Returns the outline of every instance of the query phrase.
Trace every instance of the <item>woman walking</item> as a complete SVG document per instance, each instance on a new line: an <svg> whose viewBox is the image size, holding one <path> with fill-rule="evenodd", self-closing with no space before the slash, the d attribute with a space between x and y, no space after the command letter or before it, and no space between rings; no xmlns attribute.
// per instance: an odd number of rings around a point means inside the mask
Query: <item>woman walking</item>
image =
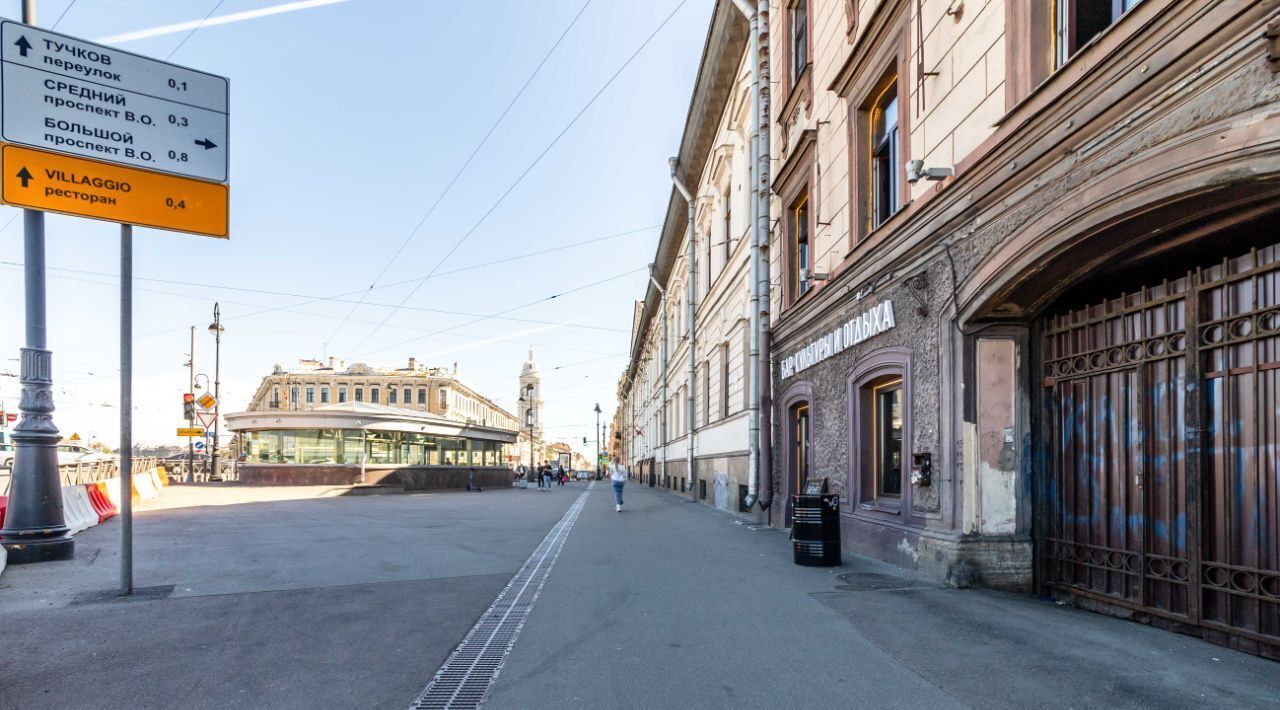
<svg viewBox="0 0 1280 710"><path fill-rule="evenodd" d="M624 467L618 463L614 463L611 469L611 473L610 477L615 496L615 512L621 512L623 503L623 490L627 477L627 473Z"/></svg>

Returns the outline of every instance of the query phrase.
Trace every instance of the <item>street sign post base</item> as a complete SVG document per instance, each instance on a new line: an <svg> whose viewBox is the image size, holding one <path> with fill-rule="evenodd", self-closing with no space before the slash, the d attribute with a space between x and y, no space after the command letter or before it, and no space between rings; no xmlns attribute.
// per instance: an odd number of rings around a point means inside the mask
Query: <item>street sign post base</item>
<svg viewBox="0 0 1280 710"><path fill-rule="evenodd" d="M3 544L7 553L7 564L19 564L70 560L74 558L74 539L68 536L60 538L34 540L27 542L11 541L7 532Z"/></svg>
<svg viewBox="0 0 1280 710"><path fill-rule="evenodd" d="M65 523L57 463L56 443L58 439L56 433L50 436L28 432L15 432L13 437L18 449L11 477L11 486L4 527L0 532L0 543L7 549L8 563L13 564L71 559L74 554L74 542Z"/></svg>
<svg viewBox="0 0 1280 710"><path fill-rule="evenodd" d="M20 403L21 418L11 434L16 450L3 529L0 533L0 542L7 550L9 564L70 559L74 554L74 542L65 521L56 447L61 438L52 420L53 406L50 352L42 347L23 347L21 351L20 381L22 388ZM43 248L27 252L28 267L33 261L43 262Z"/></svg>

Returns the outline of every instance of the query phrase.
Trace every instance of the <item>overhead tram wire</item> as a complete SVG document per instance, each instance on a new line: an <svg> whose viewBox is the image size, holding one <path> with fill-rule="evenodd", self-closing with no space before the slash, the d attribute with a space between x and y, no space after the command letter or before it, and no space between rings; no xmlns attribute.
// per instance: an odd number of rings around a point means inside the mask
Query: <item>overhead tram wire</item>
<svg viewBox="0 0 1280 710"><path fill-rule="evenodd" d="M298 303L270 307L260 304L239 304L263 309L257 311L227 318L245 318L284 310L293 311L303 306L329 301L341 303L354 303L344 297L359 294L359 290L346 292L329 296L317 296L288 292L181 280L146 277L135 275L134 280L266 295L308 299ZM440 277L555 252L656 229L662 225L652 225L645 227L566 244L495 260L461 267L447 271L437 273L435 277ZM588 326L524 319L503 319L511 321L625 332L627 329ZM482 314L410 306L403 306L407 309L441 314L474 317ZM67 268L49 267L49 270L115 278L118 274ZM413 281L413 279L385 284L376 288L389 288ZM22 261L0 261L0 265L22 267ZM372 306L391 308L391 304L365 303ZM358 321L372 326L376 321ZM10 223L17 217L16 211L11 217ZM151 289L158 293L174 293ZM296 311L301 314L312 315L304 311ZM154 334L170 332L166 330Z"/></svg>
<svg viewBox="0 0 1280 710"><path fill-rule="evenodd" d="M474 159L509 113L580 18L592 1L587 0L574 16L494 122L428 209L423 216L384 265L375 279L363 293L357 303L348 311L347 315L331 334L325 342L332 342L350 318L363 303L365 296L375 288L389 269L423 226L470 165Z"/></svg>
<svg viewBox="0 0 1280 710"><path fill-rule="evenodd" d="M460 328L494 318L505 319L509 313L562 297L577 292L617 280L642 271L647 271L648 267L644 266L634 269L565 291L531 301L496 313L479 317L471 321L435 331L426 335L420 336L379 348L359 353L352 358L363 356L406 345ZM609 329L621 332L628 332L622 329Z"/></svg>
<svg viewBox="0 0 1280 710"><path fill-rule="evenodd" d="M169 290L141 287L135 287L136 291L190 299L200 301L213 301L211 297ZM57 274L52 274L54 278L94 285L116 287L119 279L107 281ZM557 344L532 342L541 349L545 348L588 353L600 355L607 354L596 350L570 347ZM187 325L148 333L135 336L136 339L151 337L187 330ZM69 269L59 269L51 267L51 270L87 274L115 279L116 275L103 272L91 272ZM335 320L341 317L329 314L299 311L298 315L308 317ZM559 327L576 327L593 328L573 323L564 323L548 321L536 321L535 324ZM263 308L263 304L229 300L221 298L221 303L254 308ZM529 343L528 339L521 337L500 338L504 342ZM464 338L488 337L451 331L446 334ZM406 330L415 330L425 333L432 329L426 328L403 326ZM14 262L0 261L0 266L14 268ZM373 320L355 320L360 323L375 324ZM621 329L607 328L615 332L626 332ZM223 320L231 320L234 316L227 316ZM82 349L73 346L72 350ZM236 316L242 318L247 316Z"/></svg>
<svg viewBox="0 0 1280 710"><path fill-rule="evenodd" d="M186 43L195 33L199 31L214 13L224 4L225 0L218 0L213 7L200 22L187 33L182 39L168 54L165 58L166 62L170 60Z"/></svg>
<svg viewBox="0 0 1280 710"><path fill-rule="evenodd" d="M406 309L454 316L471 317L476 319L468 323L480 322L490 318L520 323L612 332L627 332L627 329L570 322L565 322L482 314L410 306ZM118 279L118 274L52 267L48 267L50 271L60 271ZM190 294L158 289L137 288L137 290L204 300L208 298ZM262 310L243 314L226 316L223 320L241 319L277 310L267 307ZM188 325L135 336L141 338L188 330ZM59 278L103 285L113 285L119 281L104 282L67 276L54 275ZM334 316L299 311L299 315L303 315L327 318L338 318ZM0 261L0 266L21 268L20 262ZM261 304L227 301L222 302L251 307L261 307ZM155 281L166 283L184 283L160 279L150 279L135 276L136 280ZM260 292L252 289L229 289ZM461 328L468 324L459 324L453 328ZM387 307L391 304L371 304ZM374 321L362 321L371 325Z"/></svg>
<svg viewBox="0 0 1280 710"><path fill-rule="evenodd" d="M265 307L261 310L227 318L246 318L285 310L292 311L304 306L327 301L350 303L354 302L343 297L359 294L359 290L346 292L329 296L319 296L194 282L140 277L135 275L135 279L192 286L307 299L297 303L271 307ZM655 225L558 246L483 263L471 265L448 271L437 273L436 277L463 272L510 261L542 255L579 246L656 229L662 225ZM421 307L403 306L403 308L446 315L475 316L479 314ZM622 332L627 330L598 326L569 326L573 327ZM516 318L507 320L553 325L557 323ZM382 285L377 288L388 288L411 282L411 280ZM365 305L392 308L391 304L366 303ZM98 272L83 271L79 273L115 276ZM20 262L0 262L16 265ZM371 326L374 321L367 321Z"/></svg>
<svg viewBox="0 0 1280 710"><path fill-rule="evenodd" d="M507 198L600 97L670 21L689 0L681 0L676 6L583 106L556 136L520 174L500 196L439 260L434 268L423 278L401 299L400 306L412 298L426 281L449 259ZM357 351L386 324L394 314L396 308L385 315L380 325L368 333L352 350Z"/></svg>
<svg viewBox="0 0 1280 710"><path fill-rule="evenodd" d="M351 291L330 296L318 296L289 292L212 283L195 282L190 280L166 279L134 275L134 279L154 282L267 295L309 299L301 303L276 307L272 310L288 310L305 305L325 301L333 301L341 303L351 303L355 301L343 297L355 295L360 291ZM440 277L564 250L574 247L629 235L658 228L660 224L648 227L613 234L495 260L466 266L436 274L436 277ZM89 275L106 276L116 276L111 273L75 269L50 267L50 269ZM424 309L406 305L409 310L424 310L446 314L471 315L475 314L433 309ZM377 288L389 288L411 282L416 279L408 280L386 284ZM22 262L14 261L0 261L0 265L22 266ZM385 307L393 307L389 304L371 303L367 305Z"/></svg>
<svg viewBox="0 0 1280 710"><path fill-rule="evenodd" d="M55 21L50 27L50 30L55 30L67 15L70 10L75 6L77 0L72 0L64 9Z"/></svg>

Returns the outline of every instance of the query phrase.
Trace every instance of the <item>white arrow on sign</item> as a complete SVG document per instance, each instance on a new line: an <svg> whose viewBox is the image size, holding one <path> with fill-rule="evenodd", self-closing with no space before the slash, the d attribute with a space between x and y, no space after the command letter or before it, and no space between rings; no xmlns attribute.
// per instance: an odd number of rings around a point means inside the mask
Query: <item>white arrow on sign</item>
<svg viewBox="0 0 1280 710"><path fill-rule="evenodd" d="M6 141L112 162L220 182L228 181L228 86L227 79L6 20L0 24L0 111L4 116L0 128Z"/></svg>

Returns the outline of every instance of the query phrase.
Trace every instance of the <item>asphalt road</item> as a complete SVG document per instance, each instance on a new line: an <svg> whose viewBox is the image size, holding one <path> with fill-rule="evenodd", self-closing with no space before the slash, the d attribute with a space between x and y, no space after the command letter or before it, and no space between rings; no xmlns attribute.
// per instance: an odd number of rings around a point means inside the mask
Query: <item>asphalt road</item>
<svg viewBox="0 0 1280 710"><path fill-rule="evenodd" d="M137 600L123 601L113 595L118 579L119 522L115 519L78 535L76 560L7 568L0 577L0 708L405 708L577 495L504 490L467 493L298 498L292 496L332 494L326 489L209 489L170 487L154 509L138 513L135 523ZM203 499L214 505L170 507Z"/></svg>
<svg viewBox="0 0 1280 710"><path fill-rule="evenodd" d="M1012 594L939 588L867 560L830 570L795 567L784 535L657 490L629 486L625 512L613 513L611 492L597 485L569 535L487 701L485 708L1110 708L1273 707L1280 694L1280 665L1180 635ZM114 597L119 526L113 521L78 536L78 558L70 562L8 568L0 578L0 708L406 708L584 487L574 484L548 493L515 490L420 495L340 496L332 489L173 488L136 522L139 597L127 602Z"/></svg>

